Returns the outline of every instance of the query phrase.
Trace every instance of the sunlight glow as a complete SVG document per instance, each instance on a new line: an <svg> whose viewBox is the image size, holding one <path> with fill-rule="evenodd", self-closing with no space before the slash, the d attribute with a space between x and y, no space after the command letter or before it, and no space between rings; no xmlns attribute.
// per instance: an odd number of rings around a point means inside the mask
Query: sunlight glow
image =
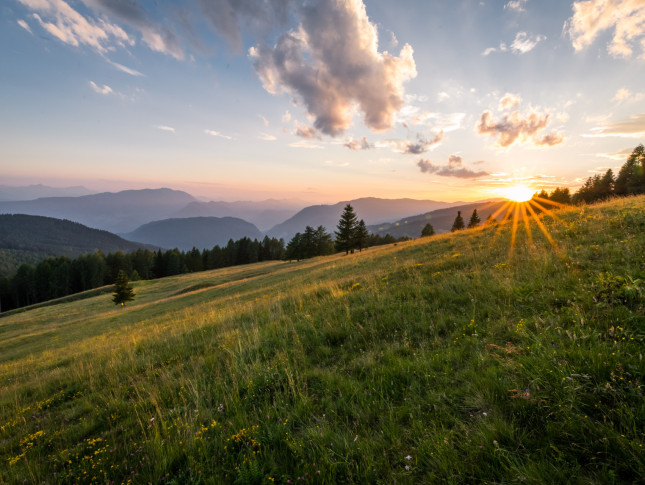
<svg viewBox="0 0 645 485"><path fill-rule="evenodd" d="M503 190L503 193L505 197L516 202L524 202L530 200L533 194L532 190L525 186L520 185L516 185Z"/></svg>

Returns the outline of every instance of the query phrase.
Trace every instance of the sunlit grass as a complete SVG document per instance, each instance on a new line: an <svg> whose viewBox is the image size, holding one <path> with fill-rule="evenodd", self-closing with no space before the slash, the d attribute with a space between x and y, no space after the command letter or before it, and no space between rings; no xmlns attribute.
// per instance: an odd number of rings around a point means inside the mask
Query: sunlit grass
<svg viewBox="0 0 645 485"><path fill-rule="evenodd" d="M110 293L0 317L0 483L286 483L411 483L466 482L589 483L636 482L645 475L643 374L644 298L645 197L620 200L597 206L545 212L546 202L507 204L496 225L364 251L294 263L272 262L136 283L136 301L122 309L112 305Z"/></svg>

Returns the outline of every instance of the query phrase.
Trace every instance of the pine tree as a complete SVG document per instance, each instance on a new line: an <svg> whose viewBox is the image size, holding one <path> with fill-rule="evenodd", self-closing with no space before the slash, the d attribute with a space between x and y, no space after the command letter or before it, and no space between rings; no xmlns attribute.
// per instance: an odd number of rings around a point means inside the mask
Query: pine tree
<svg viewBox="0 0 645 485"><path fill-rule="evenodd" d="M451 229L451 232L454 232L458 230L463 230L465 227L464 221L461 215L461 211L458 211L458 214L455 220Z"/></svg>
<svg viewBox="0 0 645 485"><path fill-rule="evenodd" d="M119 270L116 278L115 285L115 290L112 301L117 305L124 306L126 302L134 300L134 292L132 288L129 284L129 281L126 274L123 270Z"/></svg>
<svg viewBox="0 0 645 485"><path fill-rule="evenodd" d="M435 231L433 227L430 223L427 223L423 228L421 233L421 237L425 237L434 235L435 233Z"/></svg>
<svg viewBox="0 0 645 485"><path fill-rule="evenodd" d="M474 209L473 214L472 214L467 227L469 228L473 228L477 226L478 226L481 221L477 213L477 209Z"/></svg>
<svg viewBox="0 0 645 485"><path fill-rule="evenodd" d="M355 243L360 252L364 248L368 248L369 233L363 220L361 219L358 224L355 234Z"/></svg>
<svg viewBox="0 0 645 485"><path fill-rule="evenodd" d="M357 225L357 218L351 205L347 204L345 207L338 224L337 229L339 229L335 232L336 238L336 247L338 251L346 251L346 255L355 248L355 237Z"/></svg>

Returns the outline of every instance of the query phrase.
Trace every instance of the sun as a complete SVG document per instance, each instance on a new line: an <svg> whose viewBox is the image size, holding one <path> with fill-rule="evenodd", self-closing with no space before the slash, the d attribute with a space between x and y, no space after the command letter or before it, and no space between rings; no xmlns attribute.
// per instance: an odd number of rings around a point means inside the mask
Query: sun
<svg viewBox="0 0 645 485"><path fill-rule="evenodd" d="M516 202L525 202L531 199L533 195L533 191L526 186L518 185L513 186L503 190L504 196L509 199Z"/></svg>

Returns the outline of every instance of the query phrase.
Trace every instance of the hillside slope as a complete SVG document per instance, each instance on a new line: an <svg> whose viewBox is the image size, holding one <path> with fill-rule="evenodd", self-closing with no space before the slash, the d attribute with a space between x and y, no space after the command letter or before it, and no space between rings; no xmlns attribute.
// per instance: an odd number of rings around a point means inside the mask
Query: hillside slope
<svg viewBox="0 0 645 485"><path fill-rule="evenodd" d="M253 239L262 239L262 233L252 224L239 218L229 217L192 217L188 218L175 218L156 221L145 224L133 231L124 235L127 239L143 243L152 244L166 248L177 248L181 250L188 251L196 246L199 250L212 248L216 245L222 247L226 245L230 239L236 240L246 237Z"/></svg>
<svg viewBox="0 0 645 485"><path fill-rule="evenodd" d="M22 263L36 263L48 257L65 256L72 258L85 253L92 253L99 250L105 253L120 251L127 252L146 247L146 245L125 240L118 236L109 232L90 228L78 223L53 218L20 214L9 215L0 213L0 276L10 275Z"/></svg>
<svg viewBox="0 0 645 485"><path fill-rule="evenodd" d="M524 222L512 223L430 237L344 256L338 255L292 263L273 262L135 283L136 300L128 307L115 308L108 293L9 314L0 319L0 483L191 483L512 483L638 483L645 474L645 415L643 349L645 334L645 196L566 210L540 220L552 243L532 221L529 238Z"/></svg>

